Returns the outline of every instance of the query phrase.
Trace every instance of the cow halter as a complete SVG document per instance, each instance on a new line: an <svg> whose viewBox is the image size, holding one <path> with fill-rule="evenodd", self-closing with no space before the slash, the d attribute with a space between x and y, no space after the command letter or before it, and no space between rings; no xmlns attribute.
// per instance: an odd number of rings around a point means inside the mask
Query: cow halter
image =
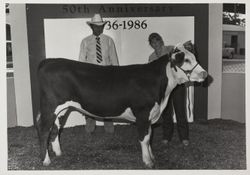
<svg viewBox="0 0 250 175"><path fill-rule="evenodd" d="M175 71L177 72L176 66L177 67L183 71L187 77L190 82L190 77L193 71L198 65L198 63L196 63L196 65L190 70L185 70L180 67L176 65L175 66L175 62L174 64L172 60L171 63L171 67L174 68Z"/></svg>
<svg viewBox="0 0 250 175"><path fill-rule="evenodd" d="M190 83L190 78L193 71L197 66L198 64L197 62L196 65L190 70L185 70L175 64L171 58L171 62L170 60L171 64L171 67L174 68L175 71L177 72L176 66L182 70L185 74L187 77ZM181 51L176 47L173 49L173 53L177 53Z"/></svg>
<svg viewBox="0 0 250 175"><path fill-rule="evenodd" d="M197 67L198 63L196 63L196 65L190 70L185 70L180 67L179 68L184 72L190 82L190 77L194 69Z"/></svg>

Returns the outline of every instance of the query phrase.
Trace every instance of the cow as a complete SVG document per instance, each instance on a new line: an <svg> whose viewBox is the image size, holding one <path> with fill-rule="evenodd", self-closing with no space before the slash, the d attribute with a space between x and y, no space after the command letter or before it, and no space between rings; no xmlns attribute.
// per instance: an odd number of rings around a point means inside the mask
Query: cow
<svg viewBox="0 0 250 175"><path fill-rule="evenodd" d="M53 132L55 136L51 139L52 149L58 157L62 154L58 134L59 129L63 127L63 122L59 122L65 117L65 113L69 113L74 110L78 111L88 117L100 119L100 118L111 119L117 118L135 122L137 129L142 152L142 159L147 168L153 168L155 160L150 144L150 139L152 131L151 125L157 122L167 104L170 93L174 89L177 84L181 84L187 82L202 82L207 76L207 72L198 64L194 55L181 44L178 44L170 54L165 55L150 63L121 66L102 66L61 58L46 59L41 62L38 68L38 76L40 91L40 112L35 121L40 143L40 152L44 167L51 163L48 151L49 137Z"/></svg>

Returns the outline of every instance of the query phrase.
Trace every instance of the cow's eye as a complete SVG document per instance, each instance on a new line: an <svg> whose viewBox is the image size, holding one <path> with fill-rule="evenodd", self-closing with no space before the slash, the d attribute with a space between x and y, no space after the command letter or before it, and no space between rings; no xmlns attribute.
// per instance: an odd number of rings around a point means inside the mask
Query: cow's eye
<svg viewBox="0 0 250 175"><path fill-rule="evenodd" d="M188 59L183 60L187 63L190 63L190 60Z"/></svg>

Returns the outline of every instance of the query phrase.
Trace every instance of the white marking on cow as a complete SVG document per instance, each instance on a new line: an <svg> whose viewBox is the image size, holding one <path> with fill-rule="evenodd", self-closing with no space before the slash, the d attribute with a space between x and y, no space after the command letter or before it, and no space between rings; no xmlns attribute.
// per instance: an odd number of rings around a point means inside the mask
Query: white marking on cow
<svg viewBox="0 0 250 175"><path fill-rule="evenodd" d="M55 152L56 156L61 156L62 154L60 145L58 133L57 134L57 135L54 141L51 142L52 146L52 150ZM59 132L60 127L59 118L60 117L57 117L55 121L55 125L57 126Z"/></svg>
<svg viewBox="0 0 250 175"><path fill-rule="evenodd" d="M115 118L118 118L123 119L134 122L136 121L136 119L131 109L132 108L128 108L123 112L125 113L123 113L119 116Z"/></svg>
<svg viewBox="0 0 250 175"><path fill-rule="evenodd" d="M151 158L154 163L155 159L155 158L152 152L151 146L150 143L148 149L149 147L149 153Z"/></svg>
<svg viewBox="0 0 250 175"><path fill-rule="evenodd" d="M152 168L154 165L154 161L153 163L154 158L150 144L151 130L151 125L148 130L148 134L144 136L144 137L143 141L140 141L142 152L142 157L143 161L147 167Z"/></svg>
<svg viewBox="0 0 250 175"><path fill-rule="evenodd" d="M161 115L163 111L167 105L170 93L171 93L172 89L168 86L165 92L165 95L161 102L160 107L160 113Z"/></svg>
<svg viewBox="0 0 250 175"><path fill-rule="evenodd" d="M183 45L177 45L178 50L179 50L185 54L185 59L187 59L190 61L188 62L183 62L185 63L181 66L181 70L177 65L176 67L178 71L173 73L173 75L178 84L184 83L188 81L195 81L200 82L204 81L204 78L206 78L207 72L198 64L197 66L197 63L195 55L184 47ZM191 74L190 75L186 75L183 70L192 70ZM175 55L178 53L173 53L171 59L175 59ZM204 75L205 72L205 77Z"/></svg>
<svg viewBox="0 0 250 175"><path fill-rule="evenodd" d="M53 151L55 152L56 156L61 156L62 154L62 153L59 140L59 137L58 134L53 142L51 142Z"/></svg>
<svg viewBox="0 0 250 175"><path fill-rule="evenodd" d="M171 69L170 63L168 63L166 69L166 73L168 80L167 88L166 88L164 97L161 102L160 107L160 116L167 105L169 97L169 96L172 91L176 86L178 83L177 77L173 72L172 67Z"/></svg>
<svg viewBox="0 0 250 175"><path fill-rule="evenodd" d="M195 81L200 82L204 81L204 76L202 76L203 74L201 73L206 73L206 71L199 65L197 65L193 71L190 77L190 81Z"/></svg>
<svg viewBox="0 0 250 175"><path fill-rule="evenodd" d="M169 97L169 96L172 91L176 86L176 85L180 83L183 79L179 79L181 78L175 74L179 74L179 72L176 72L171 68L170 63L168 63L166 69L166 74L168 78L168 81L167 88L166 88L164 97L161 102L160 105L160 116L167 105ZM181 76L186 77L186 75L184 74ZM157 120L154 121L157 122Z"/></svg>
<svg viewBox="0 0 250 175"><path fill-rule="evenodd" d="M158 103L156 101L155 104L153 108L151 109L149 117L149 122L150 120L152 125L153 124L157 122L160 117L160 113L161 115L160 111L160 107Z"/></svg>
<svg viewBox="0 0 250 175"><path fill-rule="evenodd" d="M63 104L56 107L54 114L57 116L54 123L58 129L59 130L61 126L59 121L60 117L64 115L67 111L69 107L75 107L77 111L81 112L82 113L91 117L98 118L103 118L103 117L95 115L83 109L79 103L72 101L68 101ZM128 108L119 116L105 116L105 118L116 118L123 119L134 122L136 121L136 119L131 109L132 108ZM52 146L52 150L55 152L56 156L58 156L62 155L58 133L54 141L51 142ZM45 167L46 165L50 164L50 159L48 154L46 151L46 156L44 162ZM50 131L52 129L51 127Z"/></svg>
<svg viewBox="0 0 250 175"><path fill-rule="evenodd" d="M59 115L61 116L57 116L56 120L54 121L56 122L54 122L58 129L60 128L60 124L59 119L63 114ZM67 111L66 109L65 112Z"/></svg>
<svg viewBox="0 0 250 175"><path fill-rule="evenodd" d="M48 152L47 148L46 150L46 153L45 158L43 162L44 167L45 166L48 166L51 162Z"/></svg>
<svg viewBox="0 0 250 175"><path fill-rule="evenodd" d="M101 119L105 118L106 119L123 119L134 122L136 121L136 119L130 107L126 109L125 110L124 112L117 116L99 116L92 113L82 108L80 104L77 102L72 101L68 101L63 104L58 106L54 112L57 117L58 118L64 114L67 110L68 107L75 107L76 110L81 113L90 117Z"/></svg>
<svg viewBox="0 0 250 175"><path fill-rule="evenodd" d="M78 108L81 108L81 105L79 103L72 101L67 101L63 104L58 106L57 107L54 113L57 117L60 113L61 115L60 116L64 115L66 113L66 109L71 106Z"/></svg>
<svg viewBox="0 0 250 175"><path fill-rule="evenodd" d="M68 108L72 102L73 101L69 101L65 103L61 105L60 105L56 108L54 113L56 116L55 122L54 123L58 129L58 132L60 128L61 128L59 120L61 116L62 116L67 112ZM51 142L53 152L57 155L55 156L61 156L62 154L58 133L57 134L54 141ZM77 106L80 104L76 104L72 103Z"/></svg>

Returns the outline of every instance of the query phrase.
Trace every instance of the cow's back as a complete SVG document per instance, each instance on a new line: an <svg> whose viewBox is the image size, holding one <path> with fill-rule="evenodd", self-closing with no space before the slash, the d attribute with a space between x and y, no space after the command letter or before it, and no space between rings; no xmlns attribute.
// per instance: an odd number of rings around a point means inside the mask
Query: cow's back
<svg viewBox="0 0 250 175"><path fill-rule="evenodd" d="M165 70L167 61L167 57L164 57L151 63L147 64L140 64L124 66L103 66L86 63L81 62L67 59L60 58L52 59L46 59L41 62L38 69L38 78L40 82L47 81L55 81L59 78L65 78L70 77L71 80L75 78L80 81L82 80L91 79L98 81L102 81L108 83L108 81L114 81L115 83L119 83L119 81L137 80L148 81L152 80L162 75Z"/></svg>
<svg viewBox="0 0 250 175"><path fill-rule="evenodd" d="M66 101L76 101L90 111L99 110L94 112L97 114L105 113L107 116L115 111L119 113L128 107L144 105L153 101L159 102L162 94L163 94L167 84L165 72L166 64L166 58L160 59L154 62L147 64L143 64L123 66L102 66L70 60L58 58L59 59L47 59L41 62L39 67L38 74L40 85L41 93L45 94L45 96L50 98L49 101L55 101L56 105L64 103Z"/></svg>

